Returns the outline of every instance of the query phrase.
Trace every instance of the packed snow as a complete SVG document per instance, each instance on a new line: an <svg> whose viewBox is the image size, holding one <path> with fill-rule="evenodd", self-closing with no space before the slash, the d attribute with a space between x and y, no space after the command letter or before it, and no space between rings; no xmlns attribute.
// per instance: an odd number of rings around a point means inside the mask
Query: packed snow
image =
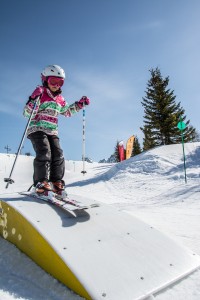
<svg viewBox="0 0 200 300"><path fill-rule="evenodd" d="M82 174L82 162L72 161L66 161L66 168L65 179L69 193L88 197L119 208L153 226L174 239L178 243L200 255L200 142L185 144L186 170L186 178L184 169L182 144L162 146L146 152L117 164L86 163L86 175ZM82 298L75 294L44 271L13 245L0 237L0 266L1 270L0 283L0 300L40 300L77 300ZM32 183L33 164L33 157L19 156L12 178L16 181L6 189L4 179L9 175L15 156L11 154L0 154L0 197L6 193L27 190ZM200 269L154 297L157 300L200 300Z"/></svg>

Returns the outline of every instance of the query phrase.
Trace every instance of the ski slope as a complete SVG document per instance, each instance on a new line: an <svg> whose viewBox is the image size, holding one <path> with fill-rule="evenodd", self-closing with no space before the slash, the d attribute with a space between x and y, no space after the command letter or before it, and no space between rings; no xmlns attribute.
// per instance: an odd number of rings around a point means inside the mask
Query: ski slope
<svg viewBox="0 0 200 300"><path fill-rule="evenodd" d="M89 195L98 201L103 201L107 204L133 215L165 233L177 242L200 255L199 223L200 177L200 165L199 161L200 153L200 143L185 144L187 175L188 183L185 185L183 168L182 149L181 145L176 145L160 147L142 154L129 160L113 166L106 164L87 164L87 175L80 174L82 166L81 162L66 162L67 170L65 179L68 184L68 192L86 197ZM0 266L5 270L0 282L0 299L82 299L76 295L49 276L12 245L1 239L0 248ZM2 194L24 190L31 184L32 168L32 158L21 156L17 164L16 170L13 176L15 183L6 190L2 179L8 175L13 159L12 155L0 155L0 177L0 188ZM154 297L158 299L199 299L200 293L198 284L200 275L198 271L171 288ZM37 281L38 273L43 281Z"/></svg>

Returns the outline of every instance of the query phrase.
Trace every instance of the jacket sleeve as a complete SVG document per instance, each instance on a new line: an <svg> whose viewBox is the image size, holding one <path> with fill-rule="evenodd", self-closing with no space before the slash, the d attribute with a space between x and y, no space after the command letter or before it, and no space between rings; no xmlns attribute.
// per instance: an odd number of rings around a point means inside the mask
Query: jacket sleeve
<svg viewBox="0 0 200 300"><path fill-rule="evenodd" d="M60 113L65 116L67 117L71 117L72 116L78 112L79 112L80 108L78 106L76 102L75 103L68 105L70 104L65 103L65 104L61 109Z"/></svg>
<svg viewBox="0 0 200 300"><path fill-rule="evenodd" d="M37 97L41 95L41 88L39 85L34 91L29 98L29 99L26 104L23 111L23 115L26 117L29 117L31 114ZM33 116L36 115L39 107L39 104L38 104L35 109L34 114L33 112Z"/></svg>

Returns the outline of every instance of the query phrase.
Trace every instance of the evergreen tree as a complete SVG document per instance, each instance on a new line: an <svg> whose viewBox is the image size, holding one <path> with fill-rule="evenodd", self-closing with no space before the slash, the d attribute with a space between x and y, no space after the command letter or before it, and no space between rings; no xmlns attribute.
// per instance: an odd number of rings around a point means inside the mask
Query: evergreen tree
<svg viewBox="0 0 200 300"><path fill-rule="evenodd" d="M120 158L118 149L119 141L117 141L114 152L115 162L120 162Z"/></svg>
<svg viewBox="0 0 200 300"><path fill-rule="evenodd" d="M183 133L185 142L193 141L196 134L195 135L196 130L190 124L190 120L186 121L185 110L181 107L180 102L176 105L174 91L168 88L169 81L169 77L163 78L159 69L150 69L151 77L147 84L146 95L143 99L141 103L144 108L144 126L140 128L144 134L143 145L143 149L147 150L156 146L173 144L181 142L181 135L180 130L176 127L181 118L186 125Z"/></svg>
<svg viewBox="0 0 200 300"><path fill-rule="evenodd" d="M26 152L25 155L27 156L31 156L31 153L30 152Z"/></svg>
<svg viewBox="0 0 200 300"><path fill-rule="evenodd" d="M197 131L195 135L194 140L196 142L200 142L200 132Z"/></svg>
<svg viewBox="0 0 200 300"><path fill-rule="evenodd" d="M135 137L133 147L132 154L131 152L131 157L132 157L141 153L142 152L139 141L136 135Z"/></svg>

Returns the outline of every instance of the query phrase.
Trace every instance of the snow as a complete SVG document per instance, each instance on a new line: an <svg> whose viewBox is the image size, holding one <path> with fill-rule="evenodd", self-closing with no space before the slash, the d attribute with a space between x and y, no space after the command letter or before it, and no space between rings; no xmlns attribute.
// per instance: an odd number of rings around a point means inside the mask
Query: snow
<svg viewBox="0 0 200 300"><path fill-rule="evenodd" d="M65 179L69 193L83 196L115 206L144 221L171 237L178 243L200 255L200 142L185 144L187 184L185 180L182 145L161 146L130 159L117 164L86 163L87 174L82 174L82 162L66 161L66 170ZM0 237L0 266L1 270L0 283L0 300L34 300L38 299L59 300L67 299L72 300L82 299L45 272L13 245ZM32 166L33 158L21 155L17 161L15 170L12 177L16 181L6 189L3 179L9 175L15 155L0 154L0 196L10 192L26 190L32 184ZM181 300L185 299L195 300L200 299L200 269L172 287L155 296L155 300L165 300L172 299Z"/></svg>

